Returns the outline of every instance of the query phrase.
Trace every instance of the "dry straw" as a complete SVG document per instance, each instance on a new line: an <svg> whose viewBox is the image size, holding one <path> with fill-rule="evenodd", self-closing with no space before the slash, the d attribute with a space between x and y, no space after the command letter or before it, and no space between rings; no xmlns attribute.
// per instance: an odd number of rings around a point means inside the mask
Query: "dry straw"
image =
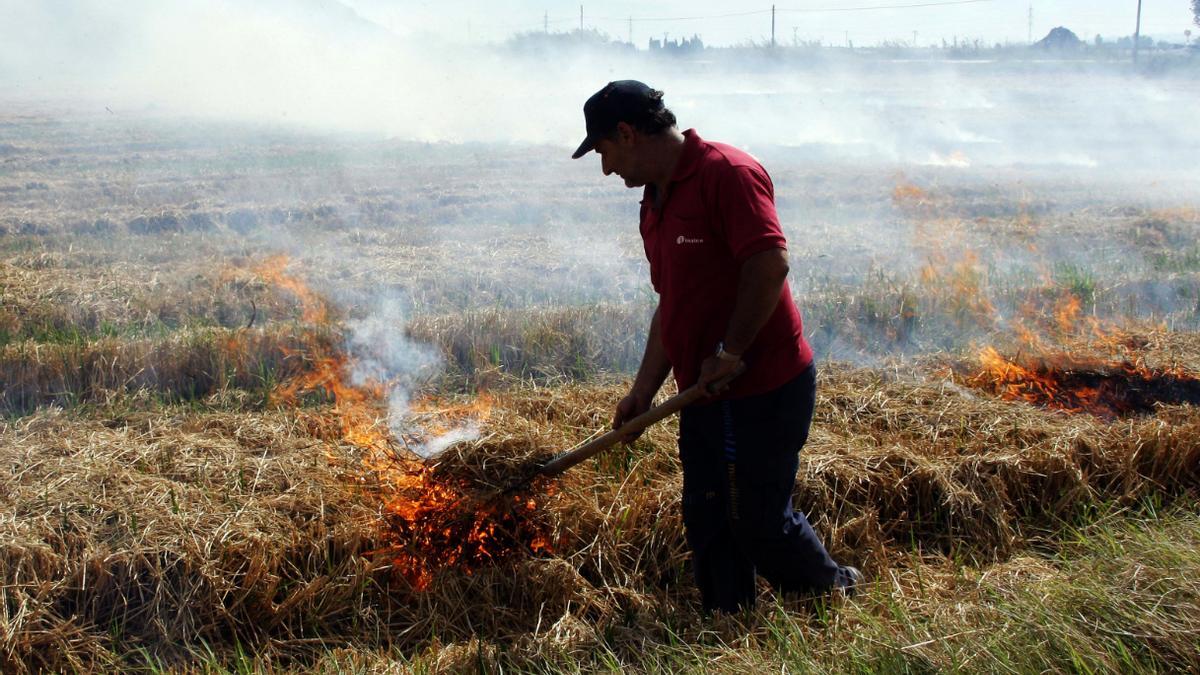
<svg viewBox="0 0 1200 675"><path fill-rule="evenodd" d="M417 592L367 553L381 545L378 491L364 480L355 448L341 444L318 421L325 407L258 413L220 412L239 403L228 393L208 400L209 410L187 411L124 402L123 413L74 414L47 409L7 426L0 435L0 461L12 469L2 475L4 569L0 645L4 670L117 668L151 656L171 662L241 645L267 658L306 661L340 644L365 648L434 649L448 665L477 657L470 640L509 645L514 657L582 655L604 643L635 656L641 640L663 638L665 616L691 624L696 599L687 578L687 557L676 504L679 480L672 425L657 426L635 448L621 448L568 472L542 504L556 543L552 554L524 554L472 571L442 570L425 592ZM839 557L880 573L912 547L955 553L982 562L1003 561L1049 524L1095 502L1195 491L1200 463L1200 426L1190 408L1165 408L1151 416L1109 423L1092 417L1050 412L973 393L949 382L831 366L823 371L815 431L803 458L796 496ZM523 387L499 394L481 440L456 446L440 459L437 471L473 480L482 492L604 427L623 386Z"/></svg>

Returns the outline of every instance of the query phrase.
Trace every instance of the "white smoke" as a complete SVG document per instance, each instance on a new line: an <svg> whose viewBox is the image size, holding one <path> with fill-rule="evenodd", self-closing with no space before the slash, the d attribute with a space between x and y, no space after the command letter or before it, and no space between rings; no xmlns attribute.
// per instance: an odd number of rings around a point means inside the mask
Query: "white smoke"
<svg viewBox="0 0 1200 675"><path fill-rule="evenodd" d="M376 301L376 307L365 318L348 322L348 348L353 366L350 374L351 384L362 387L381 382L387 389L388 413L388 428L394 438L403 442L409 450L426 459L435 456L454 444L479 438L479 425L469 421L447 431L430 436L414 421L412 413L412 393L421 383L438 374L444 365L433 347L412 340L406 336L406 314L404 302L396 298L384 298Z"/></svg>
<svg viewBox="0 0 1200 675"><path fill-rule="evenodd" d="M161 115L232 119L423 141L577 144L582 131L581 101L609 80L634 76L664 90L683 127L698 127L706 136L748 147L788 146L809 157L925 164L962 152L974 167L1022 165L1108 167L1148 162L1167 169L1193 166L1197 138L1193 117L1200 91L1189 77L1140 78L1118 63L916 60L830 49L808 58L773 59L753 52L706 52L700 60L658 58L641 51L564 49L520 55L497 47L453 45L413 27L405 31L384 28L334 0L193 0L151 1L51 0L37 3L0 1L0 85L7 96L61 96L96 111L135 115L150 106Z"/></svg>

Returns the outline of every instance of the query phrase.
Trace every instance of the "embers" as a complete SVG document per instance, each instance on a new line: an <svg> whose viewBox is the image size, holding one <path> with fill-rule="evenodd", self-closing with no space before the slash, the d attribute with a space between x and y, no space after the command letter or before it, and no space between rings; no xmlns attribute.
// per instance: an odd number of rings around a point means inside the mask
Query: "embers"
<svg viewBox="0 0 1200 675"><path fill-rule="evenodd" d="M396 574L406 579L415 590L426 590L438 570L452 569L468 574L484 565L493 564L522 551L535 553L549 550L549 525L534 499L527 496L495 494L485 499L477 498L465 482L439 476L424 467L410 467L403 475L385 474L380 479L385 484L392 483L383 511L383 547L374 553L389 559Z"/></svg>

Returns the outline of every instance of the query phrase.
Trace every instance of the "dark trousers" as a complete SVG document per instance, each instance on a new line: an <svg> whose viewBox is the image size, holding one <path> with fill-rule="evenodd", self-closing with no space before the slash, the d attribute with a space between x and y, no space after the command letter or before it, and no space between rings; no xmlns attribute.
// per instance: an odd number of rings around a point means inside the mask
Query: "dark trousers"
<svg viewBox="0 0 1200 675"><path fill-rule="evenodd" d="M815 366L772 392L741 399L688 407L681 412L679 447L684 479L682 503L686 536L693 555L694 574L706 610L732 611L755 604L755 574L760 574L779 592L813 593L850 583L841 567L830 556L803 513L792 509L792 495L800 451L807 439L815 401Z"/></svg>

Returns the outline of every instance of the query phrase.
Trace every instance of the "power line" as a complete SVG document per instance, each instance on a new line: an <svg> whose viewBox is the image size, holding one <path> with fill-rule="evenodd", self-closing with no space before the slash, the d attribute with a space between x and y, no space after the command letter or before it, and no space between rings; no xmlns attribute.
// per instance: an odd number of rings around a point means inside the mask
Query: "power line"
<svg viewBox="0 0 1200 675"><path fill-rule="evenodd" d="M840 13L955 6L995 2L997 0L939 0L935 1L899 4L869 5L842 7L790 8L772 6L764 9L702 15L637 17L633 16L616 17L612 16L590 16L590 21L594 24L599 21L628 23L632 33L632 24L643 22L661 22L692 21L734 18L773 14L785 12L795 14ZM577 18L550 18L547 11L543 17L542 26L544 32L549 26L575 21ZM522 22L496 27L501 28L529 26L534 22ZM580 6L580 30L583 30L583 6Z"/></svg>
<svg viewBox="0 0 1200 675"><path fill-rule="evenodd" d="M631 17L634 22L701 20L707 19L730 18L765 14L771 13L772 9L764 9L722 14L690 16L670 17ZM605 17L594 17L598 20L615 21L624 21L628 18L620 17Z"/></svg>
<svg viewBox="0 0 1200 675"><path fill-rule="evenodd" d="M864 6L837 8L811 8L789 9L780 9L781 12L804 13L837 12L869 11L880 10L918 8L987 3L996 0L945 0L947 1L907 4Z"/></svg>
<svg viewBox="0 0 1200 675"><path fill-rule="evenodd" d="M768 14L774 12L803 13L833 13L937 7L985 3L993 2L996 0L940 0L942 1L901 4L879 5L868 5L848 7L790 8L776 8L707 15L648 17L632 17L633 21L643 22L656 21L680 21L730 18ZM617 17L599 16L592 19L610 21L628 21L628 17Z"/></svg>

